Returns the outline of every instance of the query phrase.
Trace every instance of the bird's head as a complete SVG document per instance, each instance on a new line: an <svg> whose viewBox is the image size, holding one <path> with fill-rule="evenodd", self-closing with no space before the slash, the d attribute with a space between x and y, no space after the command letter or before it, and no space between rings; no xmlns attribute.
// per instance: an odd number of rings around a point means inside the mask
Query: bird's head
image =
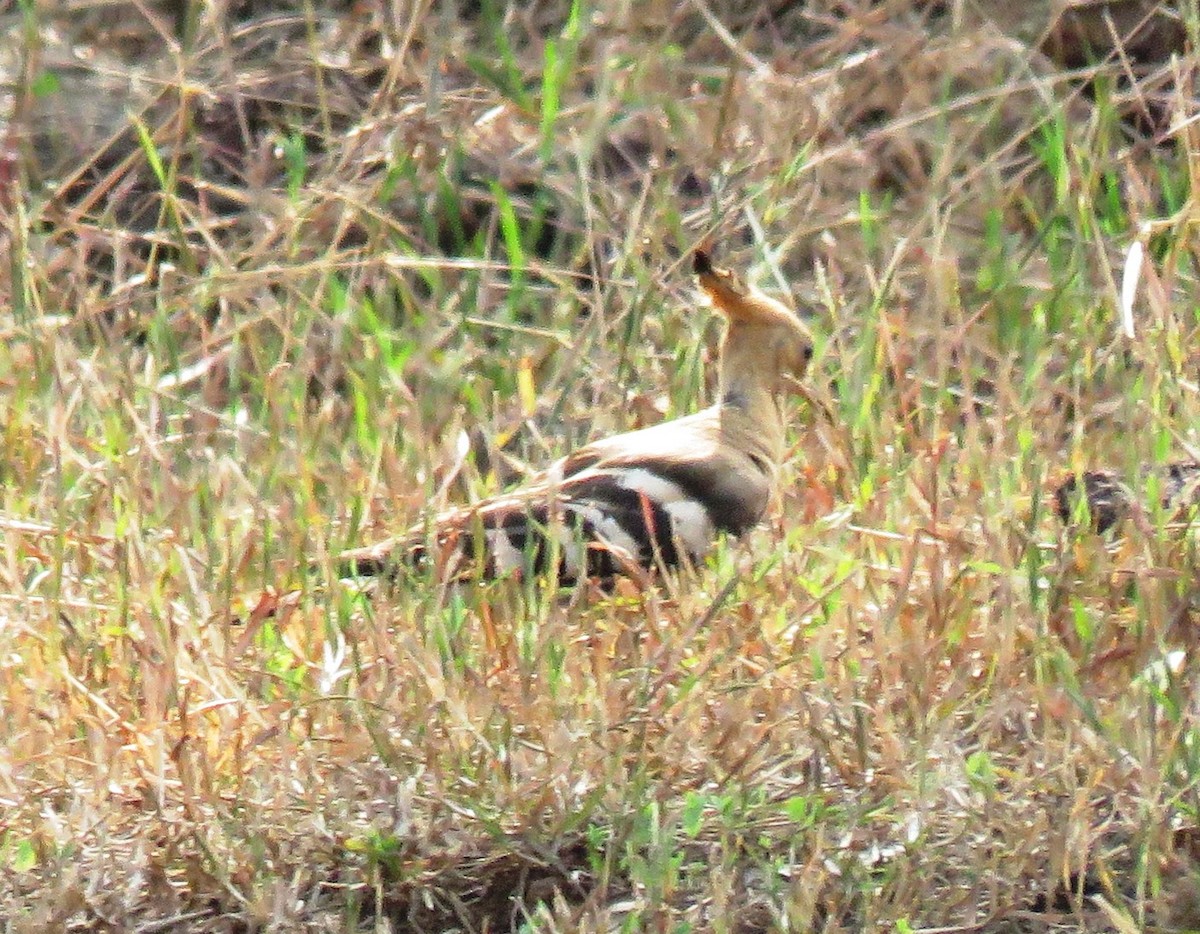
<svg viewBox="0 0 1200 934"><path fill-rule="evenodd" d="M727 366L758 369L759 378L776 380L776 388L782 388L790 380L798 380L804 375L813 353L812 334L793 310L782 302L746 285L731 271L715 267L707 250L697 249L693 255L693 270L703 291L729 321L724 346Z"/></svg>

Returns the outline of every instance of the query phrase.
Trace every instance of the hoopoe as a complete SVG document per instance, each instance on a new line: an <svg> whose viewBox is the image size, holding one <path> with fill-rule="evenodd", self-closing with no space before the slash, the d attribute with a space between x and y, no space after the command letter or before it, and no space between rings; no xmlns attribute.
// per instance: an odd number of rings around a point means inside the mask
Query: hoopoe
<svg viewBox="0 0 1200 934"><path fill-rule="evenodd" d="M1115 472L1108 470L1094 470L1066 478L1054 491L1055 512L1063 523L1069 523L1074 518L1079 499L1086 500L1088 517L1093 530L1103 533L1114 526L1129 514L1138 497L1130 488L1123 484ZM1192 462L1180 462L1165 465L1160 468L1146 468L1141 472L1144 479L1155 475L1161 508L1180 514L1200 502L1200 464Z"/></svg>
<svg viewBox="0 0 1200 934"><path fill-rule="evenodd" d="M553 569L562 583L574 583L581 575L605 580L640 569L668 568L702 559L722 531L739 537L761 521L774 491L785 450L786 390L803 375L813 352L809 332L789 306L742 284L732 272L714 267L707 252L696 250L692 265L700 287L728 321L720 355L717 403L702 411L654 426L595 441L556 462L523 488L466 507L451 509L397 537L341 554L338 561L351 576L386 575L429 556L448 577L474 572L486 579L526 571L539 574ZM428 555L428 542L434 543L435 555Z"/></svg>

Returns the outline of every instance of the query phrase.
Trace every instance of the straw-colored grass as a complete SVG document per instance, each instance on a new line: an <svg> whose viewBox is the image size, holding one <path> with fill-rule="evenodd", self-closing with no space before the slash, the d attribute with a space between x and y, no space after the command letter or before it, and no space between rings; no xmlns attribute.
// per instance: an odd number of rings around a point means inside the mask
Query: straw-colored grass
<svg viewBox="0 0 1200 934"><path fill-rule="evenodd" d="M1191 456L1199 422L1194 196L1198 155L1194 59L1133 59L1111 43L1071 70L1037 50L1041 21L999 26L970 4L817 2L756 7L729 2L348 5L21 3L0 15L0 85L12 115L0 128L0 430L3 434L0 591L0 912L5 930L754 931L1132 931L1200 928L1194 532L1151 508L1104 537L1059 528L1046 495L1058 477L1101 464L1136 482L1140 466ZM715 327L689 282L685 254L704 239L766 288L789 291L818 334L807 405L799 405L785 491L767 523L744 543L726 542L705 569L643 589L556 594L535 582L449 588L419 577L369 593L331 579L331 555L417 521L433 507L497 492L584 439L677 415L707 403ZM1118 297L1125 250L1140 236L1148 247L1131 340L1119 333ZM1199 24L1193 3L1175 10L1186 50ZM302 591L271 615L272 592Z"/></svg>

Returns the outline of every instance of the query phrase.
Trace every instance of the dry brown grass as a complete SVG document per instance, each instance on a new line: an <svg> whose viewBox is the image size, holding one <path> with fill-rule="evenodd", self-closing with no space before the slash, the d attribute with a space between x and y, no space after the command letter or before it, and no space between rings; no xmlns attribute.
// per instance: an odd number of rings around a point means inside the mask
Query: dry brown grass
<svg viewBox="0 0 1200 934"><path fill-rule="evenodd" d="M7 930L1120 931L1200 928L1195 856L1200 760L1193 657L1195 534L1151 513L1106 539L1057 529L1043 494L1053 476L1103 463L1125 473L1187 451L1200 421L1196 376L1194 63L1122 55L1067 69L1036 49L1041 23L997 24L972 5L916 2L741 5L727 2L555 4L177 6L92 2L41 6L31 0L1 13L0 85L12 106L0 153L3 493L0 613L0 911ZM417 580L367 596L303 570L343 548L413 521L430 504L485 494L586 437L693 408L705 397L709 341L679 257L709 234L768 286L789 288L819 334L811 391L779 509L745 546L728 544L701 574L591 600L502 586L455 592ZM1119 340L1114 315L1123 251L1146 221L1167 219L1146 233L1151 255L1134 342ZM271 618L243 596L298 584L306 591L296 606ZM1198 26L1190 5L1179 14L1184 43Z"/></svg>

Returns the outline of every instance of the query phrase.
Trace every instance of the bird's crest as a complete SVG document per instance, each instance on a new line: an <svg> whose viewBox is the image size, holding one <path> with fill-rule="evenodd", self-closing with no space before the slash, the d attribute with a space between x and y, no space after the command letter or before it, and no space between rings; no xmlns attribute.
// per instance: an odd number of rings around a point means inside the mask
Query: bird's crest
<svg viewBox="0 0 1200 934"><path fill-rule="evenodd" d="M693 252L693 271L701 288L715 306L732 322L743 324L760 323L764 324L777 323L781 317L794 321L797 317L785 304L745 285L734 272L713 265L710 254L702 247Z"/></svg>

